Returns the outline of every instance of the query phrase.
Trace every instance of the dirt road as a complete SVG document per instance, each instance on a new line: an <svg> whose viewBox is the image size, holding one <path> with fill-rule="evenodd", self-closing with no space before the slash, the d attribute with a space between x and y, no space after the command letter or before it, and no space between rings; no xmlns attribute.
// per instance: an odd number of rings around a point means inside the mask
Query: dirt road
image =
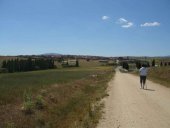
<svg viewBox="0 0 170 128"><path fill-rule="evenodd" d="M117 70L114 78L109 84L109 95L110 96L105 99L105 105L103 119L101 119L98 125L98 128L170 128L170 89L150 81L147 81L147 90L140 89L139 78L136 76L131 75L126 73L121 73Z"/></svg>

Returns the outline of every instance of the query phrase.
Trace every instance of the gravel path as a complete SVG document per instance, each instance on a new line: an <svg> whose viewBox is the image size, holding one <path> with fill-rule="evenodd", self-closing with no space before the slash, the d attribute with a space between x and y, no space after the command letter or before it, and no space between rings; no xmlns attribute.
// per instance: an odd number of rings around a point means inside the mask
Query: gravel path
<svg viewBox="0 0 170 128"><path fill-rule="evenodd" d="M124 73L122 73L117 70L114 78L109 84L109 95L110 96L105 99L105 105L103 119L101 119L99 123L97 128L170 128L170 89L150 81L147 81L147 90L140 89L139 78L136 76L130 74Z"/></svg>

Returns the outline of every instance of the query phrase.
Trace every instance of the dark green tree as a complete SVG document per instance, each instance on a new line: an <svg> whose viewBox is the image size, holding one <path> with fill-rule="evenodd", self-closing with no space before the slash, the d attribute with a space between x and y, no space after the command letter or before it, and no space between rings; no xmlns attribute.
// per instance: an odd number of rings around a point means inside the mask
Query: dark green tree
<svg viewBox="0 0 170 128"><path fill-rule="evenodd" d="M167 66L167 63L165 61L164 66Z"/></svg>
<svg viewBox="0 0 170 128"><path fill-rule="evenodd" d="M2 63L2 68L7 68L7 63L5 59Z"/></svg>
<svg viewBox="0 0 170 128"><path fill-rule="evenodd" d="M163 62L161 60L160 66L162 67L163 66Z"/></svg>
<svg viewBox="0 0 170 128"><path fill-rule="evenodd" d="M155 59L153 59L152 62L152 67L155 67Z"/></svg>
<svg viewBox="0 0 170 128"><path fill-rule="evenodd" d="M124 69L129 70L129 66L127 62L123 62L123 67Z"/></svg>
<svg viewBox="0 0 170 128"><path fill-rule="evenodd" d="M27 69L28 71L32 71L33 69L32 63L32 59L29 57L27 60Z"/></svg>
<svg viewBox="0 0 170 128"><path fill-rule="evenodd" d="M79 62L80 61L76 60L76 67L79 67Z"/></svg>

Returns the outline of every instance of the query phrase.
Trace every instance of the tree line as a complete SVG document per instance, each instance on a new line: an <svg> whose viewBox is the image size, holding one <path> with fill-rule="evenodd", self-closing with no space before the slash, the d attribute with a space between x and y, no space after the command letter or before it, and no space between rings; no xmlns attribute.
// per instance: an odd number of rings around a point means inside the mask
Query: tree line
<svg viewBox="0 0 170 128"><path fill-rule="evenodd" d="M135 60L136 68L139 69L143 66L141 65L144 65L147 67L151 67L149 66L155 67L156 65L155 59L153 59L151 63L151 64L147 61L142 61L138 60L136 62ZM127 63L126 61L122 63L122 67L125 69L129 70L129 66L128 61ZM161 66L170 66L170 62L162 62L161 60L160 65Z"/></svg>
<svg viewBox="0 0 170 128"><path fill-rule="evenodd" d="M40 70L51 69L56 68L55 63L54 65L54 60L52 59L34 59L30 58L24 59L20 59L16 58L18 59L4 60L2 63L2 68L6 69L7 71L7 72L11 73L16 72L22 72L29 71Z"/></svg>
<svg viewBox="0 0 170 128"><path fill-rule="evenodd" d="M136 68L139 69L143 66L141 65L145 65L146 67L150 67L150 66L149 62L145 61L146 62L136 61L135 64L136 64ZM129 70L129 65L127 61L123 61L125 62L121 62L123 63L121 64L123 68ZM152 66L156 65L152 63Z"/></svg>
<svg viewBox="0 0 170 128"><path fill-rule="evenodd" d="M145 65L146 67L150 67L150 63L146 61L147 62L136 61L136 68L139 69L143 66L141 65ZM152 66L155 66L155 62L154 65L152 62Z"/></svg>

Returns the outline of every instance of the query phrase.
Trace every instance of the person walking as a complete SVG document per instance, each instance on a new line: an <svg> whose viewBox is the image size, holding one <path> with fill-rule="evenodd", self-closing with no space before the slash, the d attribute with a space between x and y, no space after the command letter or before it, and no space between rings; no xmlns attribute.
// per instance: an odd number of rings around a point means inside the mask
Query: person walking
<svg viewBox="0 0 170 128"><path fill-rule="evenodd" d="M147 66L143 64L141 68L139 69L140 77L140 81L141 87L139 88L144 89L145 83L146 83L146 79L148 72Z"/></svg>

